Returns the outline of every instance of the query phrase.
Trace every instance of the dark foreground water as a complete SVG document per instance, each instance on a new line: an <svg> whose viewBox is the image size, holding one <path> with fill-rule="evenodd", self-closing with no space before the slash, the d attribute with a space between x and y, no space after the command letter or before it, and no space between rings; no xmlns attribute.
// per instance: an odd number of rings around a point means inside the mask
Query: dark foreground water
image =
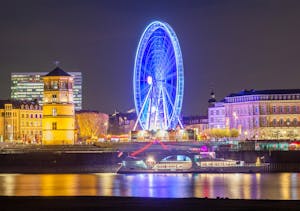
<svg viewBox="0 0 300 211"><path fill-rule="evenodd" d="M221 197L233 199L271 199L300 200L300 174L296 173L276 173L271 174L134 174L130 175L108 174L0 174L0 196L125 196L148 197L160 197L177 198L196 197L200 198L204 197L213 198Z"/></svg>

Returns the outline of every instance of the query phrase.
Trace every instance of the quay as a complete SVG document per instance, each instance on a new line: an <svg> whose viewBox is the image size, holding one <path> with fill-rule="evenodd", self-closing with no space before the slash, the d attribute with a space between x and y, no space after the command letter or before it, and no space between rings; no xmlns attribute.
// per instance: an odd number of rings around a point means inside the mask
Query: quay
<svg viewBox="0 0 300 211"><path fill-rule="evenodd" d="M110 172L115 173L120 166L122 159L130 153L148 144L144 142L142 143L108 143L96 145L72 145L52 146L30 145L8 145L1 142L0 149L0 173L103 173ZM216 157L227 159L242 160L248 163L255 163L258 157L263 161L270 164L265 172L300 172L300 151L265 151L243 150L216 150ZM162 157L171 153L175 150L182 154L189 153L189 150L199 146L199 143L195 142L181 143L165 143L169 150L161 149L160 145L152 145L151 149L141 152L138 156L147 156L147 154L155 154Z"/></svg>

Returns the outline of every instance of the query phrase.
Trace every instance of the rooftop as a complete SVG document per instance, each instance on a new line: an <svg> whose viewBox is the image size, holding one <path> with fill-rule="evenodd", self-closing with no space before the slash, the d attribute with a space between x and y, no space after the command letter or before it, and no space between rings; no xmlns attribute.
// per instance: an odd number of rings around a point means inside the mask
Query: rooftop
<svg viewBox="0 0 300 211"><path fill-rule="evenodd" d="M300 89L285 89L267 90L256 90L252 89L250 90L243 90L240 92L236 93L232 93L225 97L233 97L249 95L263 95L280 94L300 94Z"/></svg>
<svg viewBox="0 0 300 211"><path fill-rule="evenodd" d="M21 105L39 105L37 100L29 101L13 100L0 100L0 108L4 108L5 104L12 104L13 106L13 108L21 108Z"/></svg>
<svg viewBox="0 0 300 211"><path fill-rule="evenodd" d="M72 76L60 68L58 67L55 68L55 69L50 72L46 75L44 76Z"/></svg>

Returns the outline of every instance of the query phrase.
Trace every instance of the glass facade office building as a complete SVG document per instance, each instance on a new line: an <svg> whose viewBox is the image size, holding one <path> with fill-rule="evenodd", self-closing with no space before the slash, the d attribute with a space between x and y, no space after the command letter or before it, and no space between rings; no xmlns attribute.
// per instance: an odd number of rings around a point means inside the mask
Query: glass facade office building
<svg viewBox="0 0 300 211"><path fill-rule="evenodd" d="M36 98L41 106L43 103L43 93L44 87L42 77L43 76L47 74L47 72L15 72L11 73L11 97L12 99L34 101ZM82 108L82 73L80 72L67 72L74 77L74 83L73 94L74 98L75 110L81 110Z"/></svg>

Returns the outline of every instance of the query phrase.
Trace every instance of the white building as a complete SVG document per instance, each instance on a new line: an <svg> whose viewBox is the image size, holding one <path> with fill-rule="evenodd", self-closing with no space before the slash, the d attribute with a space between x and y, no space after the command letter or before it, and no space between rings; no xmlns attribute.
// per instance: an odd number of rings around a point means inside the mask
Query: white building
<svg viewBox="0 0 300 211"><path fill-rule="evenodd" d="M210 129L215 128L219 128L224 129L226 128L225 107L223 102L215 102L214 105L208 108L208 119L209 127Z"/></svg>

